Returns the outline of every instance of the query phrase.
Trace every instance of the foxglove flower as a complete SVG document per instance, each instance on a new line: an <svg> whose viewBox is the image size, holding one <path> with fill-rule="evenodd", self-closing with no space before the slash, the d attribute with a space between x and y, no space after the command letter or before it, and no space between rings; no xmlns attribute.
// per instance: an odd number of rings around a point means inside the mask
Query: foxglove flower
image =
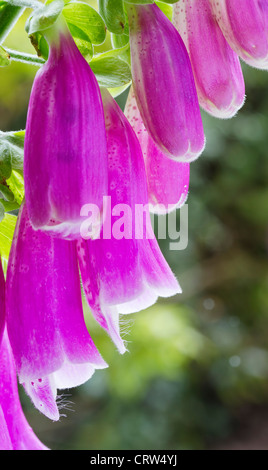
<svg viewBox="0 0 268 470"><path fill-rule="evenodd" d="M107 366L97 350L87 330L83 314L79 274L75 241L67 241L52 237L41 231L34 231L28 218L26 206L22 205L20 211L14 235L9 261L7 275L6 308L8 333L14 356L19 379L35 405L40 411L53 420L59 419L59 412L55 401L57 389L62 389L74 387L83 383L91 377L95 369L102 368Z"/></svg>
<svg viewBox="0 0 268 470"><path fill-rule="evenodd" d="M268 69L268 0L210 0L215 16L226 39L237 54L249 65L261 69Z"/></svg>
<svg viewBox="0 0 268 470"><path fill-rule="evenodd" d="M189 54L195 79L199 102L203 109L214 116L220 118L232 118L242 106L245 98L245 85L239 58L227 42L213 14L212 8L209 0L182 0L173 7L173 23L183 39Z"/></svg>
<svg viewBox="0 0 268 470"><path fill-rule="evenodd" d="M16 371L11 348L6 330L5 329L0 347L0 353L1 357L0 368L0 450L48 450L46 446L43 445L34 433L27 421L22 410L18 391Z"/></svg>
<svg viewBox="0 0 268 470"><path fill-rule="evenodd" d="M2 265L1 260L1 256L0 258L0 342L1 344L1 340L4 329L5 321L5 280Z"/></svg>
<svg viewBox="0 0 268 470"><path fill-rule="evenodd" d="M54 233L58 236L72 239L79 235L81 221L80 210L84 204L91 202L101 207L103 194L107 194L107 149L103 111L99 87L95 77L88 64L79 51L66 27L60 27L50 39L50 51L48 60L35 77L29 104L26 129L24 173L25 179L25 195L30 220L34 228L45 230ZM96 219L96 228L100 224Z"/></svg>
<svg viewBox="0 0 268 470"><path fill-rule="evenodd" d="M190 163L177 162L167 157L156 145L147 131L142 120L136 101L133 89L131 87L128 97L125 109L125 114L137 136L142 149L145 165L148 190L149 206L151 212L161 214L169 212L182 206L186 201L188 195L190 171Z"/></svg>
<svg viewBox="0 0 268 470"><path fill-rule="evenodd" d="M106 206L105 217L99 239L87 241L85 235L77 244L79 262L84 291L89 304L97 320L110 334L120 352L124 352L124 346L119 336L119 331L112 326L117 319L118 314L135 312L146 308L154 303L159 296L168 297L181 292L180 287L164 258L155 239L150 220L148 208L148 196L145 171L142 153L138 140L132 127L115 101L107 91L103 90L103 99L108 147L109 172L108 176L109 186L109 193Z"/></svg>
<svg viewBox="0 0 268 470"><path fill-rule="evenodd" d="M17 383L17 378L13 355L11 349L5 325L5 282L1 263L0 259L0 355L1 359L0 364L0 450L46 450L46 448L38 439L29 425L22 410L19 397Z"/></svg>
<svg viewBox="0 0 268 470"><path fill-rule="evenodd" d="M190 62L186 48L178 32L157 5L132 5L126 4L127 8L130 31L131 64L134 90L138 105L145 127L159 148L171 158L189 162L196 159L203 151L205 143L204 133L195 84Z"/></svg>

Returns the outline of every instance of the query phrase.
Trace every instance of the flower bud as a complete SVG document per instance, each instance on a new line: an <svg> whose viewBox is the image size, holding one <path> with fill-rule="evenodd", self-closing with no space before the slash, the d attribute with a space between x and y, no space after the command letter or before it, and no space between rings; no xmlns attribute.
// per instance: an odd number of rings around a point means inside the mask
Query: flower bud
<svg viewBox="0 0 268 470"><path fill-rule="evenodd" d="M24 171L25 183L25 194L29 217L34 228L49 231L62 238L76 238L79 234L82 220L80 215L81 207L87 203L95 203L101 209L103 194L107 194L107 149L103 111L99 87L95 77L88 64L79 51L66 27L61 28L49 36L50 50L48 61L36 75L31 93L26 126Z"/></svg>
<svg viewBox="0 0 268 470"><path fill-rule="evenodd" d="M240 57L244 61L251 66L261 69L268 69L268 4L267 0L210 0L217 21L226 39L232 48Z"/></svg>
<svg viewBox="0 0 268 470"><path fill-rule="evenodd" d="M204 133L195 84L190 62L186 48L178 32L156 4L148 5L127 5L130 33L131 64L134 90L140 112L145 126L151 137L160 149L171 158L182 161L193 161L202 153L205 143Z"/></svg>
<svg viewBox="0 0 268 470"><path fill-rule="evenodd" d="M169 158L157 147L144 126L136 101L133 90L131 87L128 97L125 109L125 114L136 134L138 138L143 154L145 166L148 190L148 200L151 213L165 214L175 209L182 207L186 200L188 195L190 172L190 163L176 161Z"/></svg>
<svg viewBox="0 0 268 470"><path fill-rule="evenodd" d="M209 0L182 0L173 7L173 23L181 35L188 51L192 66L200 105L205 111L218 118L232 118L242 106L245 99L245 85L241 67L238 55L234 52L226 40L213 14L212 8Z"/></svg>

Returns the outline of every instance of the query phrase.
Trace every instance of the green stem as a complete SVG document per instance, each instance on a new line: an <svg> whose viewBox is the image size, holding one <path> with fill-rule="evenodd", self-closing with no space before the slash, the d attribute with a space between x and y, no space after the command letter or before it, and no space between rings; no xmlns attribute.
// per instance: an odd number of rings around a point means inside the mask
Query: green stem
<svg viewBox="0 0 268 470"><path fill-rule="evenodd" d="M35 9L39 8L44 6L44 5L41 1L37 0L6 0L7 4L14 7L21 7Z"/></svg>
<svg viewBox="0 0 268 470"><path fill-rule="evenodd" d="M23 7L13 6L7 4L0 7L0 44L2 44L5 39L8 35L21 15L23 13L24 9Z"/></svg>
<svg viewBox="0 0 268 470"><path fill-rule="evenodd" d="M45 63L45 60L37 56L30 54L13 50L9 49L10 48L5 48L5 50L10 56L11 60L19 61L20 62L27 63L32 65L39 66L39 67Z"/></svg>

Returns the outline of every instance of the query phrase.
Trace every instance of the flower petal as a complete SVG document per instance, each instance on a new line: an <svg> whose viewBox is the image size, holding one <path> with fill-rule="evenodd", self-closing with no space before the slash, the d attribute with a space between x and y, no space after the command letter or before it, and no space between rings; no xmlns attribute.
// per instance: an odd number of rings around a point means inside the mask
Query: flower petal
<svg viewBox="0 0 268 470"><path fill-rule="evenodd" d="M41 378L35 380L28 380L22 383L23 386L27 394L31 399L35 407L48 418L54 421L59 421L60 417L59 411L56 403L57 391L55 385L51 381L49 377Z"/></svg>
<svg viewBox="0 0 268 470"><path fill-rule="evenodd" d="M4 450L9 450L10 442L13 450L47 450L47 447L40 442L29 425L23 413L20 402L17 384L17 380L15 366L12 352L6 330L5 329L0 349L1 353L0 374L0 411L3 413L0 413L0 448L8 448ZM6 434L6 428L8 429L9 439ZM2 422L4 417L6 425ZM5 435L1 433L5 431Z"/></svg>
<svg viewBox="0 0 268 470"><path fill-rule="evenodd" d="M182 206L186 202L188 194L190 173L190 164L175 161L167 157L156 145L145 128L137 104L133 88L131 88L128 97L125 109L125 114L133 128L139 140L142 150L144 158L147 181L150 211L154 213L164 214Z"/></svg>
<svg viewBox="0 0 268 470"><path fill-rule="evenodd" d="M226 39L232 48L245 62L254 67L264 69L268 69L268 4L266 0L210 0L215 15L221 29Z"/></svg>
<svg viewBox="0 0 268 470"><path fill-rule="evenodd" d="M132 5L126 4L130 30L130 41L132 72L134 90L138 105L145 127L158 147L170 157L182 161L191 161L196 159L203 151L205 144L205 138L192 69L186 48L179 34L157 5Z"/></svg>
<svg viewBox="0 0 268 470"><path fill-rule="evenodd" d="M13 448L11 440L8 429L3 411L1 405L0 406L0 450L13 450Z"/></svg>
<svg viewBox="0 0 268 470"><path fill-rule="evenodd" d="M120 334L119 319L119 315L116 307L107 306L104 302L101 302L100 291L100 281L99 270L102 271L102 257L95 258L96 255L92 255L90 250L94 248L94 253L98 253L97 247L101 246L96 239L92 242L81 239L77 243L77 251L83 287L84 293L93 315L95 319L99 324L110 336L121 354L125 352L126 348Z"/></svg>
<svg viewBox="0 0 268 470"><path fill-rule="evenodd" d="M242 71L238 55L231 49L214 17L211 5L209 0L181 0L180 3L175 4L173 10L173 23L183 39L190 57L191 62L196 84L199 102L203 109L214 116L220 118L232 118L244 104L245 96L245 85Z"/></svg>
<svg viewBox="0 0 268 470"><path fill-rule="evenodd" d="M71 239L79 236L82 219L80 215L81 207L88 203L96 204L101 212L103 194L107 193L107 150L102 103L98 83L90 67L77 48L69 32L60 32L58 40L51 43L49 59L36 75L33 86L28 111L25 142L24 174L25 178L25 194L30 220L35 229L41 228L60 237Z"/></svg>
<svg viewBox="0 0 268 470"><path fill-rule="evenodd" d="M148 197L144 164L141 148L134 131L118 105L107 91L102 92L105 113L109 160L109 187L110 207L106 212L106 216L99 239L93 240L82 240L78 242L78 256L84 290L86 297L95 317L104 329L109 332L115 343L119 346L119 351L122 345L122 341L118 335L119 331L118 318L114 314L123 313L132 313L147 307L155 303L159 295L173 295L181 292L180 286L167 264L159 248L152 229L148 208ZM117 231L118 215L120 211L124 214L120 216L124 221L124 228L123 232ZM107 228L110 228L109 237Z"/></svg>
<svg viewBox="0 0 268 470"><path fill-rule="evenodd" d="M5 282L3 270L1 261L1 257L0 259L0 344L1 342L1 341L4 329L5 321Z"/></svg>
<svg viewBox="0 0 268 470"><path fill-rule="evenodd" d="M41 400L43 409L53 408L52 404L53 389L50 375L62 370L61 374L73 364L80 370L82 365L86 365L90 372L85 377L90 378L92 374L92 369L108 367L106 362L102 359L87 330L83 314L79 274L76 250L76 243L51 237L41 231L34 231L29 221L25 204L20 210L8 264L6 301L7 309L7 325L20 381L24 383L33 400ZM81 378L71 377L67 387L72 387L81 383ZM47 398L42 398L47 394Z"/></svg>

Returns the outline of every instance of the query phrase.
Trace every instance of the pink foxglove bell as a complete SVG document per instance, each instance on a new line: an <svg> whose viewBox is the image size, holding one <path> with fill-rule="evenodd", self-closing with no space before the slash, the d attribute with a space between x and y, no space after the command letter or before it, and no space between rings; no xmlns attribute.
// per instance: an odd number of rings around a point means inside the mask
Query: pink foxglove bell
<svg viewBox="0 0 268 470"><path fill-rule="evenodd" d="M86 234L78 243L78 256L84 290L86 297L95 317L111 336L120 351L124 353L125 347L119 335L118 324L118 314L136 312L154 304L159 296L168 297L181 292L180 287L164 258L160 250L152 229L148 208L148 196L144 163L140 145L133 129L116 102L107 91L103 90L103 101L105 113L109 166L108 170L109 192L106 207L106 213L99 239L94 240L86 239Z"/></svg>
<svg viewBox="0 0 268 470"><path fill-rule="evenodd" d="M181 0L173 6L173 23L183 39L188 51L191 62L198 94L199 102L203 109L214 116L220 118L232 118L242 106L245 98L245 85L241 67L238 55L233 51L224 36L213 14L212 8L209 0Z"/></svg>
<svg viewBox="0 0 268 470"><path fill-rule="evenodd" d="M18 390L16 369L12 352L10 345L5 323L6 319L5 302L5 281L0 259L0 355L1 359L0 364L0 450L45 450L47 449L39 440L28 423L24 415L20 402Z"/></svg>
<svg viewBox="0 0 268 470"><path fill-rule="evenodd" d="M18 390L16 370L13 356L6 330L5 329L0 347L0 353L1 357L0 368L0 450L47 450L47 447L44 446L37 437L25 418L20 402L19 394Z"/></svg>
<svg viewBox="0 0 268 470"><path fill-rule="evenodd" d="M182 206L186 201L188 195L190 172L190 163L178 162L168 158L156 145L147 131L142 120L136 101L133 89L131 87L128 97L125 109L125 114L133 128L138 138L143 154L145 164L146 176L147 180L150 211L154 213L164 214Z"/></svg>
<svg viewBox="0 0 268 470"><path fill-rule="evenodd" d="M262 69L268 69L268 0L210 0L215 16L222 31L226 39L235 52L247 63L251 66Z"/></svg>
<svg viewBox="0 0 268 470"><path fill-rule="evenodd" d="M31 93L26 126L24 171L26 201L30 220L34 228L48 231L65 238L76 238L79 234L82 219L80 215L81 207L89 201L101 207L103 194L107 194L107 150L102 102L98 83L90 67L79 51L66 26L60 26L50 38L50 51L48 60L36 75ZM96 227L100 223L96 220Z"/></svg>
<svg viewBox="0 0 268 470"><path fill-rule="evenodd" d="M185 46L178 32L157 5L153 4L143 5L132 5L126 4L127 8L130 32L131 64L134 90L138 105L145 127L162 152L166 153L170 158L189 162L196 159L203 151L205 143L205 138L194 79L188 54Z"/></svg>
<svg viewBox="0 0 268 470"><path fill-rule="evenodd" d="M93 374L96 369L103 368L107 366L97 350L88 332L83 315L80 282L75 241L67 241L52 237L41 231L34 231L31 226L25 204L20 209L9 260L7 275L6 308L8 333L14 356L19 379L35 405L40 411L53 420L59 419L59 413L56 402L57 389L63 389L77 386L88 380Z"/></svg>
<svg viewBox="0 0 268 470"><path fill-rule="evenodd" d="M2 335L4 330L5 322L5 280L2 265L1 260L1 256L0 258L0 343L1 341Z"/></svg>

